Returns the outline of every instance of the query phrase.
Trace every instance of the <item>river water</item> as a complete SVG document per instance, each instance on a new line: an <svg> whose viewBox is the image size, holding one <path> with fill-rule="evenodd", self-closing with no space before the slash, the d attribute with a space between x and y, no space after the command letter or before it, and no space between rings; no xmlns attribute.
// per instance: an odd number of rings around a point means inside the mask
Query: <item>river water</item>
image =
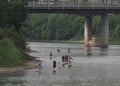
<svg viewBox="0 0 120 86"><path fill-rule="evenodd" d="M37 57L36 59L44 61L42 63L43 67L40 72L41 73L38 73L38 69L32 69L26 70L19 72L7 74L4 74L0 75L0 86L120 86L120 45L109 45L109 48L107 49L103 49L96 47L89 49L85 49L83 44L77 44L57 43L53 43L35 42L28 42L28 43L32 50L37 51L35 52L29 53L29 55ZM49 59L49 55L50 51L52 51L55 57L54 59L58 62L56 63L60 62L61 64L61 56L65 54L69 54L73 58L72 62L72 66L71 68L65 67L64 68L60 65L58 65L62 68L57 68L55 73L53 72L52 63L53 60L51 60ZM66 52L68 51L68 48L70 48L70 53ZM60 52L57 52L57 49L60 49Z"/></svg>

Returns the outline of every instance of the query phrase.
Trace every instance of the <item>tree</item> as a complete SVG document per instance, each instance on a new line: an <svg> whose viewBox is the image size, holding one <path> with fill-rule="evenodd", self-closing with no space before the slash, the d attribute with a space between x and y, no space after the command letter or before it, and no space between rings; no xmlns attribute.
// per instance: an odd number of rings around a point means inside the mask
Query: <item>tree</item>
<svg viewBox="0 0 120 86"><path fill-rule="evenodd" d="M33 32L31 36L31 38L35 38L45 40L49 40L47 39L52 40L82 40L84 39L83 35L84 37L84 17L74 15L66 14L31 14L28 19L27 22L29 30L28 29L25 31ZM118 27L120 20L120 15L118 14L110 14L108 15L109 21L109 35L110 33L109 38L111 40L115 40L113 39L114 37L112 36L114 31L117 31L114 29L118 28ZM100 33L100 16L95 16L93 17L92 26L92 35L98 39L99 41ZM118 35L118 33L113 34L116 35L114 34ZM31 30L33 31L28 31Z"/></svg>
<svg viewBox="0 0 120 86"><path fill-rule="evenodd" d="M24 6L26 5L26 1L24 0L10 0L10 2L7 0L0 0L0 26L4 27L4 26L8 27L15 26L16 27L16 31L20 32L18 31L21 31L18 29L20 29L23 22L24 21L25 21L27 14L25 10L25 7Z"/></svg>
<svg viewBox="0 0 120 86"><path fill-rule="evenodd" d="M56 25L55 21L56 23L56 16L53 14L49 16L48 19L47 25L48 33L48 39L50 40L54 40L55 38L56 28L55 24Z"/></svg>

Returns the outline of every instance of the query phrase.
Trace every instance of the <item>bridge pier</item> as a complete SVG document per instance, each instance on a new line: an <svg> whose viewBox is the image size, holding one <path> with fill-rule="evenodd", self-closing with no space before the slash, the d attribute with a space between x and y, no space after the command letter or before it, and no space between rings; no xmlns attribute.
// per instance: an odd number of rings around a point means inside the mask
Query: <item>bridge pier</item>
<svg viewBox="0 0 120 86"><path fill-rule="evenodd" d="M108 29L109 27L108 22L108 18L107 14L102 14L101 16L101 20L100 24L101 22L100 29L100 41L101 42L97 43L93 41L92 40L92 16L85 16L84 25L84 46L87 47L97 46L98 47L107 48L108 46L108 40L109 36L108 38L109 30Z"/></svg>
<svg viewBox="0 0 120 86"><path fill-rule="evenodd" d="M84 43L85 47L88 47L89 45L89 41L93 40L92 39L92 16L85 16L84 25Z"/></svg>
<svg viewBox="0 0 120 86"><path fill-rule="evenodd" d="M109 27L108 22L108 18L107 14L103 14L102 16L101 14L101 25L100 32L101 30L100 35L100 46L104 48L107 48L108 46L108 29Z"/></svg>

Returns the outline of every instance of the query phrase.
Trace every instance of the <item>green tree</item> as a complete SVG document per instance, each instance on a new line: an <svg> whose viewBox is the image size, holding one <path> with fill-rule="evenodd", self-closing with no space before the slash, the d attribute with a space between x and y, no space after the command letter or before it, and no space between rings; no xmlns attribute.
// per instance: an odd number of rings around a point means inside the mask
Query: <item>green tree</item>
<svg viewBox="0 0 120 86"><path fill-rule="evenodd" d="M56 29L56 25L55 27L56 23L56 16L53 14L49 16L48 19L47 25L48 33L48 38L49 40L53 40L57 37L55 37Z"/></svg>
<svg viewBox="0 0 120 86"><path fill-rule="evenodd" d="M26 4L25 0L10 0L10 2L7 0L0 0L0 64L9 66L18 65L23 64L23 58L24 60L26 59L24 51L25 51L26 43L25 44L25 39L23 33L23 29L21 29L22 26L25 19L26 19L27 13L26 14L24 6L26 5Z"/></svg>
<svg viewBox="0 0 120 86"><path fill-rule="evenodd" d="M84 39L83 35L84 37L84 17L74 15L66 14L30 14L29 18L27 19L27 23L29 27L28 28L26 31L28 32L32 32L32 36L30 33L31 36L29 37L34 38L45 40L49 40L47 39L52 40L82 40ZM110 40L114 40L113 32L117 30L114 29L118 28L119 23L120 19L120 15L118 14L110 14L108 15L109 21L109 35L110 33L109 38ZM100 16L95 16L93 17L92 26L92 35L98 39L96 40L99 40L100 34ZM115 34L119 36L118 33L114 33L115 36ZM31 30L33 31L28 31Z"/></svg>

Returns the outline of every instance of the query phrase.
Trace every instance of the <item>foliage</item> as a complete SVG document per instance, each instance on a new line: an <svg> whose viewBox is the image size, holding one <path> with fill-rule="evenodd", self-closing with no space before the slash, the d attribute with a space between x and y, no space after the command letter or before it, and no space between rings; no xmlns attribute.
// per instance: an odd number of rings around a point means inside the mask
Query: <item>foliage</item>
<svg viewBox="0 0 120 86"><path fill-rule="evenodd" d="M77 39L77 35L82 36L79 38L83 39L83 25L82 23L84 22L84 18L79 16L72 15L66 14L29 14L28 18L26 22L27 26L25 26L25 31L28 35L26 36L29 38L35 39L48 40L69 40L76 37Z"/></svg>
<svg viewBox="0 0 120 86"><path fill-rule="evenodd" d="M22 23L26 20L27 12L25 12L25 8L24 7L26 4L26 0L0 0L0 65L12 66L23 65L23 63L26 59L25 55L24 53L26 44L25 43L25 37L24 37L22 29L21 29L24 23Z"/></svg>
<svg viewBox="0 0 120 86"><path fill-rule="evenodd" d="M29 14L29 18L28 16L26 23L28 25L24 28L26 33L28 33L27 37L30 39L34 39L47 40L83 40L84 38L84 17L74 15L66 14ZM120 31L119 27L120 19L120 15L118 14L110 14L108 15L109 21L109 37L110 41L114 41L119 39L120 35L119 37L119 31ZM95 16L93 17L92 26L92 32L93 36L99 40L100 34L100 16Z"/></svg>
<svg viewBox="0 0 120 86"><path fill-rule="evenodd" d="M119 39L120 35L120 14L113 14L115 15L111 14L109 16L109 33L110 41L120 41L120 37Z"/></svg>
<svg viewBox="0 0 120 86"><path fill-rule="evenodd" d="M18 31L19 33L20 30L18 29L20 29L23 22L26 18L27 14L25 11L24 5L26 5L26 4L25 0L0 0L0 26L3 27L5 26L8 27L14 26L17 32Z"/></svg>
<svg viewBox="0 0 120 86"><path fill-rule="evenodd" d="M11 27L10 29L4 28L3 30L4 32L2 33L6 34L4 35L10 38L13 43L18 49L22 51L23 50L24 50L26 45L25 40L25 38L23 34L21 33L23 32L19 32L19 33L15 31L15 27Z"/></svg>
<svg viewBox="0 0 120 86"><path fill-rule="evenodd" d="M15 66L22 64L23 55L14 45L10 39L10 37L9 39L6 35L5 37L3 33L5 31L0 30L0 64L2 65L13 66L17 65Z"/></svg>

